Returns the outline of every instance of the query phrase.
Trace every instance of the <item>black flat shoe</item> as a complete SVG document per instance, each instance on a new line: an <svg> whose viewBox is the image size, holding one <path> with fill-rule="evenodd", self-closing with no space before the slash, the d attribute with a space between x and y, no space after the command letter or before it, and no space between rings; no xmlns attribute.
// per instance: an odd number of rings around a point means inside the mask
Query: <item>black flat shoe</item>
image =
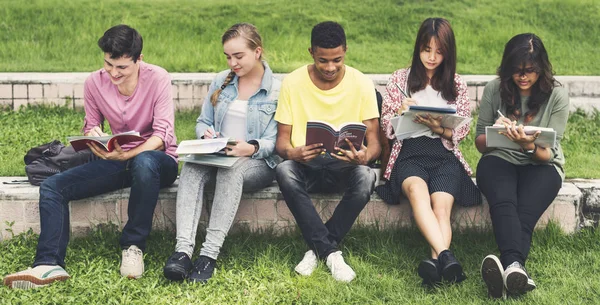
<svg viewBox="0 0 600 305"><path fill-rule="evenodd" d="M422 284L423 286L432 287L441 284L442 278L440 272L440 267L438 259L428 259L420 262L418 268L418 275L423 279Z"/></svg>

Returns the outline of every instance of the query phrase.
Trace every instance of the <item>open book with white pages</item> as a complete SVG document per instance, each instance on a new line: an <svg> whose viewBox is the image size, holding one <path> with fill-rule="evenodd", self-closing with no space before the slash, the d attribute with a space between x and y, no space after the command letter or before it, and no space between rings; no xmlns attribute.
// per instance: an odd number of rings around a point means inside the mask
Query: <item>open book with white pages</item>
<svg viewBox="0 0 600 305"><path fill-rule="evenodd" d="M506 127L503 125L498 125L485 126L486 142L486 146L491 147L508 148L518 150L522 148L519 145L509 139L502 133L506 132ZM556 131L552 128L532 126L524 126L524 132L529 135L533 135L538 131L542 131L538 137L534 142L538 146L546 148L554 148L556 144Z"/></svg>
<svg viewBox="0 0 600 305"><path fill-rule="evenodd" d="M414 122L416 114L421 112L408 110L402 113L402 115L394 117L390 120L396 137L399 140L416 137L424 135L427 135L430 129L425 125ZM441 126L451 129L456 129L469 124L472 119L468 117L464 117L450 113L442 114L444 113L431 114L433 115L442 116Z"/></svg>
<svg viewBox="0 0 600 305"><path fill-rule="evenodd" d="M207 154L216 153L224 149L228 144L235 145L236 143L235 139L225 138L215 138L211 139L185 140L180 142L176 151L177 154Z"/></svg>

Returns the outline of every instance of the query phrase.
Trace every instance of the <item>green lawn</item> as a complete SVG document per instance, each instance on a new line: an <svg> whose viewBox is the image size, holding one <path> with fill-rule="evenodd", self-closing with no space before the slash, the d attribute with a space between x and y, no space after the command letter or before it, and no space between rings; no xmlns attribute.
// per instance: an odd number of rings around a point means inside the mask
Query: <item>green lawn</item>
<svg viewBox="0 0 600 305"><path fill-rule="evenodd" d="M529 32L537 33L544 41L557 75L600 75L600 67L593 52L600 43L600 0L584 0L498 1L492 0L470 1L445 0L411 1L402 0L296 1L272 0L204 1L184 0L100 0L40 0L22 1L0 0L0 72L48 71L92 71L102 67L102 56L95 42L107 28L120 23L130 24L142 33L145 44L145 61L163 66L170 72L213 72L227 68L219 37L232 24L244 21L256 24L263 35L268 60L275 72L288 72L310 61L307 49L310 43L310 30L318 21L333 20L340 22L346 29L349 47L347 63L367 73L388 73L408 65L419 24L424 18L439 16L449 19L455 31L458 48L458 72L464 74L494 74L499 63L504 44L515 34Z"/></svg>
<svg viewBox="0 0 600 305"><path fill-rule="evenodd" d="M74 111L64 107L46 107L31 106L20 111L0 111L0 125L2 129L0 136L0 176L25 176L23 157L29 148L36 146L54 139L58 139L65 143L67 136L80 134L83 121L83 112ZM571 114L565 135L562 144L566 159L566 178L600 178L600 111L591 116L579 111ZM176 112L176 133L178 141L195 138L194 128L198 112ZM474 132L476 117L472 123L472 131L461 144L461 149L474 171L480 156L474 145Z"/></svg>
<svg viewBox="0 0 600 305"><path fill-rule="evenodd" d="M523 297L502 302L487 299L486 288L479 274L480 263L485 255L497 252L492 232L455 232L452 248L464 266L468 279L460 285L446 286L433 290L422 289L416 270L417 263L429 253L426 243L416 229L377 231L371 228L356 228L351 231L341 248L347 261L357 272L357 279L349 284L339 283L332 279L326 266L321 263L313 275L306 277L297 276L292 270L306 249L298 233L281 236L269 234L234 233L227 238L218 262L218 268L214 278L206 285L168 282L162 275L162 266L175 247L174 233L152 232L145 257L146 271L141 280L128 280L119 275L120 252L118 248L118 233L114 230L95 231L87 237L72 240L67 251L67 270L73 278L64 283L59 283L37 290L19 291L0 286L0 304L272 304L520 304L594 304L600 297L600 280L597 275L600 271L600 230L587 229L569 236L563 235L556 226L534 233L533 245L527 266L539 288ZM33 260L37 238L34 234L24 234L0 244L0 276L29 267ZM201 231L196 245L201 245L204 235Z"/></svg>

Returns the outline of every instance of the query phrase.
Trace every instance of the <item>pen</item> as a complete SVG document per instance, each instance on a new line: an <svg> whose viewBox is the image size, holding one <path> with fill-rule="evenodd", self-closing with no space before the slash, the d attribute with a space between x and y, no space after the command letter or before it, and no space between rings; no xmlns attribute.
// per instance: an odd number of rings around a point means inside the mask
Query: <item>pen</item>
<svg viewBox="0 0 600 305"><path fill-rule="evenodd" d="M410 96L402 89L398 83L394 83L402 94L406 97L409 98Z"/></svg>
<svg viewBox="0 0 600 305"><path fill-rule="evenodd" d="M505 118L505 116L501 113L499 109L498 108L497 112L500 116L501 117Z"/></svg>

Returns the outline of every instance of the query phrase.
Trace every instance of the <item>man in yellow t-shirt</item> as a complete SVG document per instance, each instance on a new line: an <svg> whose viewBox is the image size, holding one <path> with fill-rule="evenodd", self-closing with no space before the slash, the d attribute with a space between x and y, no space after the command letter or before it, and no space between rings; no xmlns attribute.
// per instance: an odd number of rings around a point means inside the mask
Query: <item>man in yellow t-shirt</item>
<svg viewBox="0 0 600 305"><path fill-rule="evenodd" d="M286 160L276 167L276 177L281 191L288 207L296 219L305 241L310 249L295 269L300 275L310 275L316 267L318 258L323 259L337 281L351 282L356 276L352 268L345 263L338 246L370 198L377 175L366 165L378 157L380 152L378 112L375 91L372 81L358 70L344 65L344 59L347 47L344 29L337 23L329 21L318 24L312 29L310 53L315 63L301 67L289 74L282 83L275 120L279 122L276 146L277 153ZM337 153L324 154L323 143L305 145L307 120L324 121L334 126L350 122L363 122L366 126L366 144L357 151L352 144L349 150L336 148ZM309 192L333 192L346 191L329 220L323 223L309 196Z"/></svg>

